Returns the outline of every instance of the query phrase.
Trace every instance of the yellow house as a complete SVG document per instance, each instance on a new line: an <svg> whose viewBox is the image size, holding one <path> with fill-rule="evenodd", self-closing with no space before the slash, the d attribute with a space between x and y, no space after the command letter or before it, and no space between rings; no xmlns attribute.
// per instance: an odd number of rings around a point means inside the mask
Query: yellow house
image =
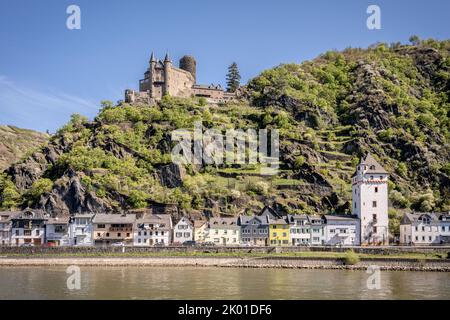
<svg viewBox="0 0 450 320"><path fill-rule="evenodd" d="M269 242L270 246L288 246L290 238L290 227L286 219L282 218L269 218Z"/></svg>
<svg viewBox="0 0 450 320"><path fill-rule="evenodd" d="M205 239L207 231L208 224L206 220L194 220L194 241L200 243L205 241Z"/></svg>

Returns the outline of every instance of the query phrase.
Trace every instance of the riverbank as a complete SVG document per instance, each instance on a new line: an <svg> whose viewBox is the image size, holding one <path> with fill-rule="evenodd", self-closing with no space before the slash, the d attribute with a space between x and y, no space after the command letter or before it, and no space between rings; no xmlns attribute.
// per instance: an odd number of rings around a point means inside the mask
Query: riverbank
<svg viewBox="0 0 450 320"><path fill-rule="evenodd" d="M346 264L345 259L335 258L316 258L294 257L190 257L182 257L157 257L153 257L0 257L0 267L5 266L24 266L28 267L39 266L64 266L75 265L79 266L114 267L118 266L135 267L209 267L232 268L275 268L298 269L329 269L352 270L365 270L370 266L378 266L380 270L399 271L429 271L450 272L450 260L446 259L439 260L435 259L422 260L410 259L378 258L371 258L361 259L353 264Z"/></svg>

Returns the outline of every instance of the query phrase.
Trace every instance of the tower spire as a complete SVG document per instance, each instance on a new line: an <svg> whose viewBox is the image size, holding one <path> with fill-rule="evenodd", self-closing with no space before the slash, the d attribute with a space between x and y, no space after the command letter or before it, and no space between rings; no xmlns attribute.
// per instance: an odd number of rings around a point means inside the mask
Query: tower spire
<svg viewBox="0 0 450 320"><path fill-rule="evenodd" d="M170 62L171 61L169 55L169 53L167 52L165 57L164 62Z"/></svg>
<svg viewBox="0 0 450 320"><path fill-rule="evenodd" d="M150 62L156 62L155 55L154 57L154 52L152 51L151 53Z"/></svg>

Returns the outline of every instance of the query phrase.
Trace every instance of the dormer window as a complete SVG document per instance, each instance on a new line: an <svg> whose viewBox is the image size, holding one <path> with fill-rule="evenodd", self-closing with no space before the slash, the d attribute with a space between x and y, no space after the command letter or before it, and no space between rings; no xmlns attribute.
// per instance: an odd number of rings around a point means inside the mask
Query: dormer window
<svg viewBox="0 0 450 320"><path fill-rule="evenodd" d="M375 170L375 166L373 165L371 165L370 168L370 170Z"/></svg>

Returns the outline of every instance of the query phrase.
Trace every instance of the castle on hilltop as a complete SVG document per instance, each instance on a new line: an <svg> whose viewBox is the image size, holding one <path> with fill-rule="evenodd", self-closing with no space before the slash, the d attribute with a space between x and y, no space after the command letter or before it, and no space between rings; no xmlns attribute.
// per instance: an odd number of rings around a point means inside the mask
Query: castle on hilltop
<svg viewBox="0 0 450 320"><path fill-rule="evenodd" d="M196 61L194 57L190 56L183 56L179 62L179 68L174 66L168 54L166 54L164 61L156 59L152 51L147 71L144 74L144 79L139 81L139 91L128 89L125 92L125 102L130 103L147 103L151 104L162 99L162 97L166 95L178 97L202 97L206 98L208 102L213 103L227 102L235 98L237 94L224 91L220 85L201 85L196 83Z"/></svg>

